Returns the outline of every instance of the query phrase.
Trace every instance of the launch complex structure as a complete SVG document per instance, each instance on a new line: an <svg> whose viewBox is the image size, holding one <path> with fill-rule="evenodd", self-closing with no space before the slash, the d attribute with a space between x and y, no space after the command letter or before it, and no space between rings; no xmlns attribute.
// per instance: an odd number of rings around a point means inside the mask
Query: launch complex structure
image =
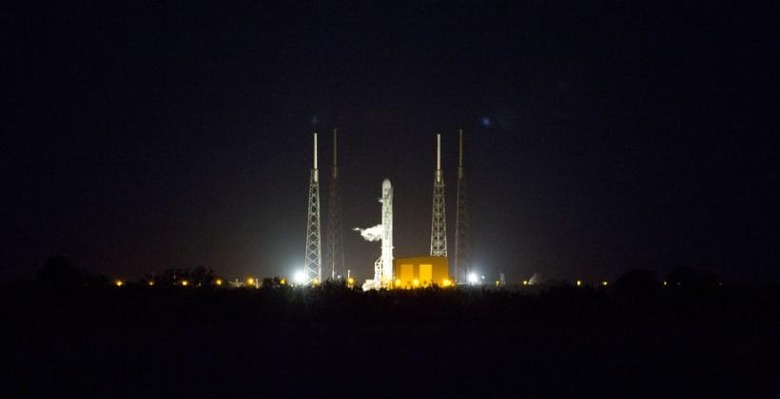
<svg viewBox="0 0 780 399"><path fill-rule="evenodd" d="M329 187L329 208L326 269L324 275L322 263L319 182L317 132L313 133L313 164L310 175L307 221L305 265L300 283L307 285L324 281L343 279L345 267L344 260L340 186L337 164L337 130L333 130L333 155ZM389 179L385 178L382 184L381 209L381 224L364 229L356 228L365 239L371 241L381 241L381 254L374 265L374 278L366 281L362 288L369 289L392 288L394 280L393 267L393 188ZM459 155L457 179L455 254L452 275L457 283L465 283L470 269L470 220L463 160L463 131L459 130ZM446 206L444 177L441 165L441 134L436 134L436 167L434 171L430 251L430 257L447 258Z"/></svg>

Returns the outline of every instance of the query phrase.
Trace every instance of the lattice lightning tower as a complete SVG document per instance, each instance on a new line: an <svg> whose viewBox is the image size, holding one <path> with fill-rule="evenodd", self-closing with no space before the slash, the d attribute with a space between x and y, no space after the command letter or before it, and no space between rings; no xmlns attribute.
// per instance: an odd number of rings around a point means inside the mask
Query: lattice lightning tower
<svg viewBox="0 0 780 399"><path fill-rule="evenodd" d="M337 129L333 130L333 155L329 188L329 212L328 235L328 247L327 264L330 273L329 278L334 279L344 275L344 260L343 229L341 207L337 161Z"/></svg>
<svg viewBox="0 0 780 399"><path fill-rule="evenodd" d="M447 253L446 221L445 206L445 188L442 169L441 171L441 135L437 133L436 164L436 168L434 176L432 216L431 243L430 255L446 257Z"/></svg>
<svg viewBox="0 0 780 399"><path fill-rule="evenodd" d="M318 282L322 282L321 257L320 213L319 188L319 184L317 164L317 133L315 132L313 136L314 149L313 164L310 177L308 204L307 231L306 242L306 250L304 270L305 274L305 285L314 281Z"/></svg>
<svg viewBox="0 0 780 399"><path fill-rule="evenodd" d="M467 281L467 277L471 267L470 215L469 211L467 183L465 176L463 162L463 133L461 129L459 132L459 159L457 179L456 220L454 274L456 281L461 282Z"/></svg>

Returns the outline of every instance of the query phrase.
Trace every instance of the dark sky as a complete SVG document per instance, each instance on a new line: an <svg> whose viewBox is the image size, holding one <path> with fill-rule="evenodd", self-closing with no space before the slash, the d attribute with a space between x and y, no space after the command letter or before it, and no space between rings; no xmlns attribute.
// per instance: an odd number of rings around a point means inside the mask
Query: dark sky
<svg viewBox="0 0 780 399"><path fill-rule="evenodd" d="M490 276L502 270L511 281L536 273L557 278L614 278L634 266L665 272L676 265L690 265L734 279L778 279L777 168L776 151L779 58L778 3L721 5L717 2L528 2L389 2L383 6L358 3L232 4L193 1L173 6L162 3L12 5L4 8L3 92L3 277L30 272L50 256L63 255L92 272L133 278L169 267L209 266L228 278L289 273L303 265L312 131L321 131L321 174L328 175L330 131L338 127L345 228L378 224L381 181L390 177L395 189L395 256L425 255L429 248L435 133L442 132L451 252L454 248L457 128L466 132L466 170L471 188L474 266ZM347 264L359 278L369 278L380 247L345 230Z"/></svg>

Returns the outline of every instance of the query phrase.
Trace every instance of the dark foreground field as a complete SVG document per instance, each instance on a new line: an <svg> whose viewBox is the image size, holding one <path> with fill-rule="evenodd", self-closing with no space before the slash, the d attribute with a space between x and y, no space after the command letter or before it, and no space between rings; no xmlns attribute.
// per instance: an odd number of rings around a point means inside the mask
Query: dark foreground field
<svg viewBox="0 0 780 399"><path fill-rule="evenodd" d="M590 289L560 288L531 293L477 290L427 290L414 292L362 293L340 288L301 290L283 288L252 290L154 289L129 287L50 291L31 287L8 287L1 293L3 317L3 380L0 397L332 397L337 396L402 397L780 397L779 320L778 291L721 288L704 292L662 291L635 295Z"/></svg>

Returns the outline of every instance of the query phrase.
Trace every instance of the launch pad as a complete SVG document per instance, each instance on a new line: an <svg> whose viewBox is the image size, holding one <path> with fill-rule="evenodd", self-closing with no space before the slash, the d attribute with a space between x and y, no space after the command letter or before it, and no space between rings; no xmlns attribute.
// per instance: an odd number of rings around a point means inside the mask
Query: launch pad
<svg viewBox="0 0 780 399"><path fill-rule="evenodd" d="M406 258L404 262L394 265L393 250L393 188L389 179L385 178L382 183L381 197L379 201L381 205L381 223L372 227L364 228L354 228L368 241L381 241L381 254L374 264L373 278L366 280L363 286L364 290L376 289L413 288L432 285L447 286L465 282L465 273L469 268L468 224L463 167L462 130L459 134L458 196L456 220L456 233L455 274L449 273L449 260L447 252L445 189L441 158L441 134L436 134L436 158L433 185L430 251L429 256ZM323 281L320 247L319 183L317 165L317 133L314 132L314 162L310 177L305 276L306 284ZM337 263L343 263L342 241L336 242L340 237L339 226L331 225L328 230L328 259L331 280L336 278ZM331 182L331 199L340 197L337 191L336 152L335 129L334 140L333 178ZM330 210L329 219L331 224L341 220L340 207L336 202Z"/></svg>

